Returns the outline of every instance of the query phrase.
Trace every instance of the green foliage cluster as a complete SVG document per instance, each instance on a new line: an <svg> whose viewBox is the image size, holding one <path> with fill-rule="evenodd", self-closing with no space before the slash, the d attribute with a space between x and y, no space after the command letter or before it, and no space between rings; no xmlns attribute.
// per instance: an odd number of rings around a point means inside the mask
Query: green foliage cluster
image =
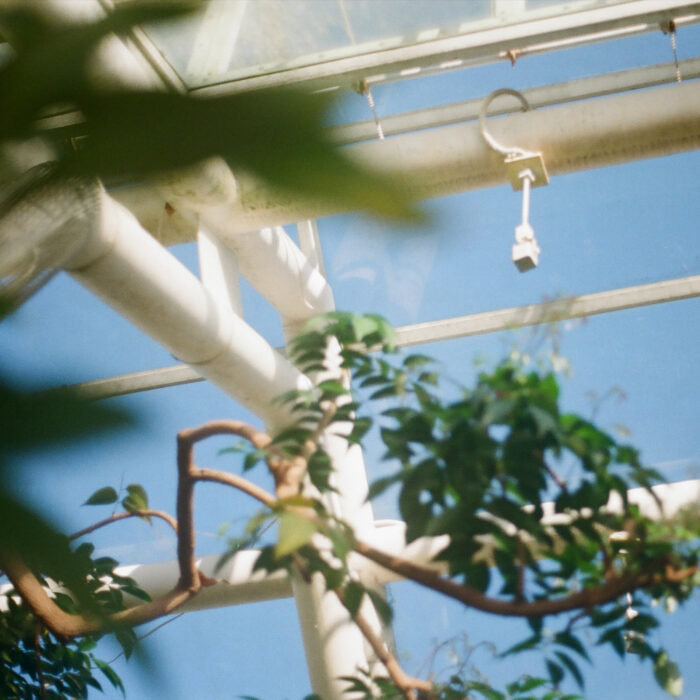
<svg viewBox="0 0 700 700"><path fill-rule="evenodd" d="M0 620L0 698L63 700L88 697L89 688L103 689L96 676L98 671L113 686L124 692L122 681L110 664L96 657L94 653L98 637L87 637L68 640L56 638L39 623L19 597L10 588L3 593ZM125 594L144 600L150 599L130 578L119 576L114 570L118 563L110 557L93 558L94 547L84 542L73 551L73 566L83 572L82 580L90 603L89 610L106 616L125 609ZM84 610L71 592L49 578L42 576L40 581L49 590L57 605L67 613L80 614ZM137 637L131 628L119 628L112 630L128 658L134 647Z"/></svg>
<svg viewBox="0 0 700 700"><path fill-rule="evenodd" d="M297 422L274 440L275 449L298 455L322 422L352 424L349 441L359 443L373 430L385 446L384 459L397 467L395 472L372 483L369 496L376 498L391 488L398 490L398 504L409 542L425 535L448 535L451 543L438 557L449 565L450 576L493 613L527 616L532 635L505 652L504 656L537 649L544 652L549 688L542 697L550 698L567 675L583 688L581 661L589 661L585 633L594 633L597 645L609 645L622 657L631 652L652 662L656 679L669 693L679 694L679 671L664 650L653 645L653 632L659 623L651 602L664 600L683 605L699 582L697 573L675 581L644 576L669 568L683 572L698 564L698 514L670 523L648 519L628 498L629 488L650 488L661 476L641 463L639 453L582 416L560 411L558 378L552 370L532 369L508 358L489 372L480 372L474 388L441 386L439 367L425 355L392 356L395 351L391 328L380 317L337 313L315 320L309 331L294 339L291 356L307 374L326 369L329 347L338 341L342 370L352 374L352 399L341 377L323 380L313 390L291 392L280 399L293 409ZM294 566L299 554L310 572L321 571L329 589L342 589L345 606L355 616L365 594L370 596L382 618L390 619L391 609L378 595L350 578L345 561L355 545L351 529L327 512L321 500L302 498L279 505L282 522L277 546L265 549L257 565L268 570ZM556 603L578 593L604 591L611 578L644 581L634 586L628 604L620 603L620 593L557 609ZM328 456L321 445L309 463L309 480L322 493L334 490ZM332 567L311 542L317 531L329 538L335 559ZM288 508L309 507L318 515L314 525ZM503 695L492 689L484 697L518 697L515 685ZM439 697L457 697L467 686L454 693L447 684ZM248 469L264 455L243 462ZM469 692L486 692L474 685ZM617 499L618 507L606 507Z"/></svg>

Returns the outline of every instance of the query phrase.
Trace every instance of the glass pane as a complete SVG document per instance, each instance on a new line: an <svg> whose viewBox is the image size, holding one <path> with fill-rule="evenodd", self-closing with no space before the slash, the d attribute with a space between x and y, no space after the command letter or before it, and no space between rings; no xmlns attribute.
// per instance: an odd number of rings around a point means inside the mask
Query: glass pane
<svg viewBox="0 0 700 700"><path fill-rule="evenodd" d="M184 22L151 27L148 31L162 53L189 86L194 87L224 80L232 80L374 52L543 17L555 16L605 5L619 4L631 0L581 0L574 2L531 0L524 2L481 0L462 2L447 0L210 0L204 12Z"/></svg>

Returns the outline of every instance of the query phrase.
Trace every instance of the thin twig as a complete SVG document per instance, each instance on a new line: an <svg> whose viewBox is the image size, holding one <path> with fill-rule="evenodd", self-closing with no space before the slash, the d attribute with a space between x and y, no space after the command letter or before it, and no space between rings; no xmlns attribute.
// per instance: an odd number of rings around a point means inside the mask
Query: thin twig
<svg viewBox="0 0 700 700"><path fill-rule="evenodd" d="M42 627L40 622L37 620L35 624L34 647L38 678L41 690L41 696L42 700L47 700L46 685L43 673L42 661L41 657L40 636Z"/></svg>
<svg viewBox="0 0 700 700"><path fill-rule="evenodd" d="M254 498L270 508L277 502L274 496L261 487L238 475L213 469L193 467L191 476L194 481L206 481L218 483L230 486L239 490Z"/></svg>
<svg viewBox="0 0 700 700"><path fill-rule="evenodd" d="M103 527L115 522L133 517L156 517L165 521L174 531L177 535L177 522L174 518L164 511L148 509L141 509L132 511L114 514L111 516L90 526L76 532L69 536L69 540L74 540L91 533Z"/></svg>
<svg viewBox="0 0 700 700"><path fill-rule="evenodd" d="M386 646L376 634L365 618L359 612L352 618L389 674L392 680L406 700L417 700L415 689L430 694L434 688L432 683L411 676L404 671L394 656L389 651Z"/></svg>

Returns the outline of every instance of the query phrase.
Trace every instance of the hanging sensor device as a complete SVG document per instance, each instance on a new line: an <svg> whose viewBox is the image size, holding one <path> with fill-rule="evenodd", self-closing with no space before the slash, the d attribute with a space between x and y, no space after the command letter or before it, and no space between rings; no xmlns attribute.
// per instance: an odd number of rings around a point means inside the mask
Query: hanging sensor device
<svg viewBox="0 0 700 700"><path fill-rule="evenodd" d="M519 271L523 272L533 269L538 265L540 249L535 238L534 232L529 222L530 189L534 186L548 185L549 180L541 154L524 154L505 159L506 168L514 191L522 190L523 194L522 205L522 219L521 224L515 228L515 242L512 248L512 259Z"/></svg>
<svg viewBox="0 0 700 700"><path fill-rule="evenodd" d="M523 273L538 266L540 249L535 238L534 231L529 223L530 193L531 188L546 185L550 182L541 153L532 152L516 147L502 146L486 129L486 115L488 107L493 99L502 95L510 95L516 97L521 103L525 112L530 106L522 94L512 89L500 89L490 94L485 100L480 112L479 123L482 136L490 147L505 156L504 162L509 179L514 190L523 192L522 207L522 220L515 230L515 242L512 248L512 259L519 271Z"/></svg>

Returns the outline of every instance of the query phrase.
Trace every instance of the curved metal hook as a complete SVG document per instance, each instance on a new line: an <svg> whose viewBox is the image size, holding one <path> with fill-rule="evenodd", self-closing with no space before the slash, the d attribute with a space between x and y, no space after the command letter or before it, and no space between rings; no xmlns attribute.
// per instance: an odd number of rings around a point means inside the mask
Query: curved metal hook
<svg viewBox="0 0 700 700"><path fill-rule="evenodd" d="M516 90L508 88L504 88L496 90L486 97L482 105L479 116L479 126L481 135L489 146L494 150L509 158L531 155L531 152L514 146L505 146L499 143L486 129L486 118L488 108L493 100L498 97L504 95L509 95L514 97L520 101L522 105L522 111L527 111L531 109L527 99L521 93Z"/></svg>

